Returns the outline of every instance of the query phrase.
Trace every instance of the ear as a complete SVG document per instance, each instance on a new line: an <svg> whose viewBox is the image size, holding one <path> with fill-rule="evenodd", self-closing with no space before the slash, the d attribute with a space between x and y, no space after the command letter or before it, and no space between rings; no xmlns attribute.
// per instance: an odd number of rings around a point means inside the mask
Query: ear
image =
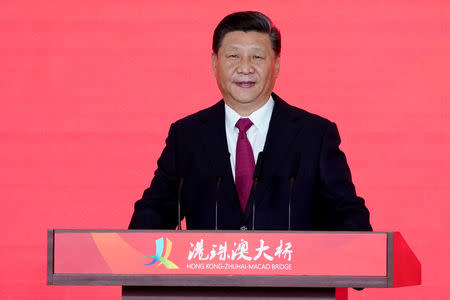
<svg viewBox="0 0 450 300"><path fill-rule="evenodd" d="M275 61L275 77L277 78L279 74L280 68L280 56L278 56Z"/></svg>
<svg viewBox="0 0 450 300"><path fill-rule="evenodd" d="M212 66L214 75L216 78L216 72L217 58L217 54L213 53L212 53Z"/></svg>

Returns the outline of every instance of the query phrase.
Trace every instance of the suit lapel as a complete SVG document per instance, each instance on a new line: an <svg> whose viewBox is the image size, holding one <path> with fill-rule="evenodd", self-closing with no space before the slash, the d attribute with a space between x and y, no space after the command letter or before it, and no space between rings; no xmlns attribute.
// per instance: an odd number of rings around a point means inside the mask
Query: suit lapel
<svg viewBox="0 0 450 300"><path fill-rule="evenodd" d="M222 184L222 190L224 194L224 199L228 199L227 204L232 206L241 211L232 174L231 167L229 161L228 148L225 127L225 115L224 102L222 100L202 114L200 118L201 124L201 132L200 132L202 143L212 171L211 174L215 179L222 171L227 157L228 159Z"/></svg>
<svg viewBox="0 0 450 300"><path fill-rule="evenodd" d="M271 175L275 174L276 168L280 166L280 159L287 156L289 153L290 146L302 128L302 125L298 117L292 114L290 106L275 94L271 94L275 102L274 108L270 122L265 144L264 149L264 157L260 182L257 186L256 191L252 191L250 200L247 205L244 218L247 219L252 217L253 209L253 199L256 199L256 208L261 201L270 196L273 186L270 181Z"/></svg>

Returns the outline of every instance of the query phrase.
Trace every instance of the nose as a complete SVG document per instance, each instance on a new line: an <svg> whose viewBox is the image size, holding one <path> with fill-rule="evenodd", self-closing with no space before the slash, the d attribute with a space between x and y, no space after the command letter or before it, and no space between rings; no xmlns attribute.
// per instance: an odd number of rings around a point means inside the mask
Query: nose
<svg viewBox="0 0 450 300"><path fill-rule="evenodd" d="M238 70L237 68L238 73L245 74L250 74L254 72L254 68L253 66L250 58L244 57L239 61Z"/></svg>

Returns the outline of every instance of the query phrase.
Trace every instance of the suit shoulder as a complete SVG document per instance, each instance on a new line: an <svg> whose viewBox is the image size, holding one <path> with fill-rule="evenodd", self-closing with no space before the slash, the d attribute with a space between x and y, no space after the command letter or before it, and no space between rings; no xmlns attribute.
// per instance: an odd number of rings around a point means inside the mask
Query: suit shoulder
<svg viewBox="0 0 450 300"><path fill-rule="evenodd" d="M219 101L219 102L209 107L196 112L186 116L174 122L174 126L179 127L189 127L197 124L206 120L212 115L219 112L220 114L221 107L223 112L223 101Z"/></svg>
<svg viewBox="0 0 450 300"><path fill-rule="evenodd" d="M324 117L321 116L295 106L293 106L285 102L286 108L289 113L293 119L297 119L299 120L304 124L310 126L318 127L322 127L326 128L330 126L333 122Z"/></svg>

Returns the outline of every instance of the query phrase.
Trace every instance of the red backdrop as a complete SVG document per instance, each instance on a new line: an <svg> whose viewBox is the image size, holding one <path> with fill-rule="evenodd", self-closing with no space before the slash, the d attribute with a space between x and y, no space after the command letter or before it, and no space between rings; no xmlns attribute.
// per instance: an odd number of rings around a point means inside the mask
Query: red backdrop
<svg viewBox="0 0 450 300"><path fill-rule="evenodd" d="M450 1L440 1L277 1L228 1L224 2L202 1L56 1L52 2L4 0L0 3L0 195L2 203L0 213L0 295L2 299L120 299L120 287L46 286L46 228L127 228L134 204L150 181L171 122L199 109L214 104L220 97L212 73L210 60L212 31L223 16L237 10L259 10L271 16L281 30L283 38L281 72L275 91L290 103L330 118L338 124L358 192L367 202L376 231L401 231L423 264L423 286L397 289L367 289L361 292L350 291L350 299L449 299L448 279L450 243L448 239L449 222L450 84Z"/></svg>

